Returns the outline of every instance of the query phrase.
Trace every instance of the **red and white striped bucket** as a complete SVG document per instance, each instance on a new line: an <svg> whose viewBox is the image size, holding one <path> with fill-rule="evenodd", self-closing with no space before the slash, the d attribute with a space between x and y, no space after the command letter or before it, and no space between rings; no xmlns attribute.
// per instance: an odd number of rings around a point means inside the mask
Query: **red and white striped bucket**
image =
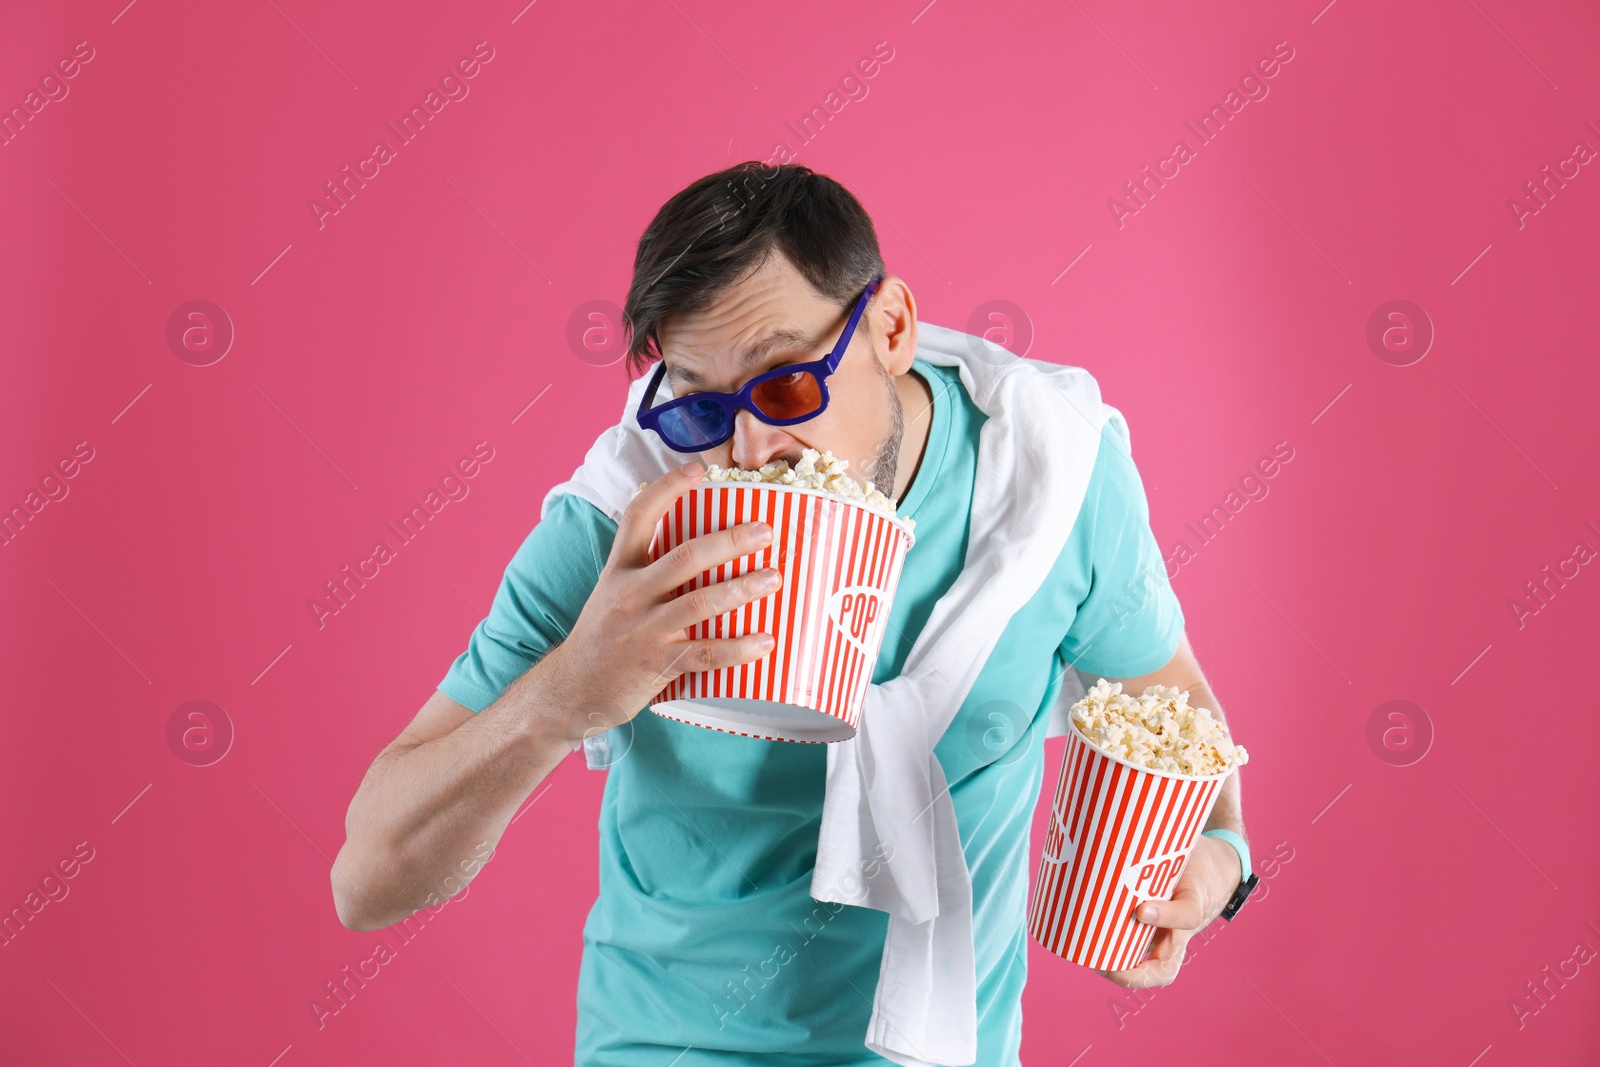
<svg viewBox="0 0 1600 1067"><path fill-rule="evenodd" d="M653 561L689 538L754 521L770 524L774 536L765 548L705 571L674 591L675 596L772 565L783 577L778 591L689 628L690 638L734 637L757 632L771 633L777 643L766 657L730 668L681 674L652 699L651 711L671 719L754 738L806 742L832 742L853 738L880 648L904 560L915 539L904 522L865 505L822 491L770 483L714 482L686 491L659 523L647 556Z"/></svg>
<svg viewBox="0 0 1600 1067"><path fill-rule="evenodd" d="M1127 970L1142 960L1157 928L1133 918L1137 906L1147 900L1169 900L1191 850L1230 771L1202 778L1143 769L1095 748L1075 726L1070 728L1029 917L1029 933L1050 951L1078 964L1100 970Z"/></svg>

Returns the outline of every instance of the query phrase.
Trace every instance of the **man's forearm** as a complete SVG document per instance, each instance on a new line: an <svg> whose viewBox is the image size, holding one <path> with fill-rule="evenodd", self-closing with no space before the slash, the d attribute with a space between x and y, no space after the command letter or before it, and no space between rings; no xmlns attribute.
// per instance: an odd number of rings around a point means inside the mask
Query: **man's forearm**
<svg viewBox="0 0 1600 1067"><path fill-rule="evenodd" d="M1227 829L1247 839L1242 816L1240 777L1241 771L1236 769L1225 780L1204 829ZM1219 702L1205 683L1190 685L1190 705L1205 708L1213 713L1214 717L1226 726L1227 721Z"/></svg>
<svg viewBox="0 0 1600 1067"><path fill-rule="evenodd" d="M352 801L346 819L346 841L334 863L333 886L342 922L357 929L378 929L459 892L481 868L520 805L582 737L569 737L569 718L552 654L510 684L495 703L444 736L417 745L389 748L375 760Z"/></svg>

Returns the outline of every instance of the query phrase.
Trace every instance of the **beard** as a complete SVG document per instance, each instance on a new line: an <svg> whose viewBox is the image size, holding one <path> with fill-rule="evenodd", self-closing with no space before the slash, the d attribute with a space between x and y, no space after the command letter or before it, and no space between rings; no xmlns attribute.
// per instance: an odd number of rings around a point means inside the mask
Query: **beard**
<svg viewBox="0 0 1600 1067"><path fill-rule="evenodd" d="M873 482L875 487L886 496L893 498L900 446L903 435L903 408L892 376L881 364L874 361L885 389L892 414L890 430L878 444L862 473L862 478Z"/></svg>

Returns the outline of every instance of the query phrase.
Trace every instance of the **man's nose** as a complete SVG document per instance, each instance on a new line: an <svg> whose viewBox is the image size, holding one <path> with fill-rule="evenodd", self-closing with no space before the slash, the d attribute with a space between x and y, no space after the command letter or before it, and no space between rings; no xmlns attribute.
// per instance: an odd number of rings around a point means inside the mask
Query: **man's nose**
<svg viewBox="0 0 1600 1067"><path fill-rule="evenodd" d="M748 410L740 410L735 417L735 430L731 442L731 458L733 466L746 469L754 469L779 459L797 458L799 451L796 441L783 428L770 425L760 420Z"/></svg>

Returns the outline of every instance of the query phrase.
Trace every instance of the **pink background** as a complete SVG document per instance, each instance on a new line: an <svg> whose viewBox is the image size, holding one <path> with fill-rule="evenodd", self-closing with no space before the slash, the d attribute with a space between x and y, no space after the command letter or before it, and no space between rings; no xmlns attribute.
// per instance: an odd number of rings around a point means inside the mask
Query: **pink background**
<svg viewBox="0 0 1600 1067"><path fill-rule="evenodd" d="M1600 168L1589 163L1520 227L1507 202L1581 140L1600 149L1599 15L1577 2L1524 10L1502 0L1415 3L1044 4L751 5L687 0L610 9L578 4L173 4L109 2L14 6L0 41L0 105L11 109L82 39L95 56L0 152L0 507L18 507L78 441L95 455L0 553L8 737L0 761L0 909L18 907L78 841L94 856L0 953L0 1060L41 1064L555 1063L570 1059L581 924L595 890L595 818L604 778L570 758L507 834L493 865L319 1029L308 1002L391 933L348 933L336 921L327 878L347 803L371 757L421 705L478 620L542 499L618 412L626 375L604 347L577 357L567 324L586 301L623 299L636 238L660 203L695 177L787 142L803 162L848 184L874 214L890 269L910 280L927 321L964 328L988 300L1011 301L1032 329L1030 356L1087 366L1129 420L1160 543L1197 549L1175 578L1199 653L1252 759L1243 786L1258 856L1285 842L1264 895L1193 956L1175 984L1142 1000L1034 948L1024 1052L1031 1063L1579 1064L1600 1057L1600 967L1573 957L1600 948L1594 659L1600 567L1585 565L1520 624L1508 601L1584 543L1600 550L1594 304ZM495 452L470 487L320 630L307 603L480 440ZM469 87L320 230L306 204L480 40L495 50ZM1282 40L1295 58L1121 229L1106 204ZM1367 347L1367 318L1391 298L1420 304L1438 335L1420 363L1392 367ZM194 298L220 305L238 333L225 359L197 368L167 346L168 317ZM237 735L220 763L190 766L167 743L173 710L196 698L220 705ZM1295 456L1213 541L1198 548L1186 529L1281 440ZM881 40L894 56L808 145L787 129ZM1413 701L1435 735L1420 763L1368 744L1368 719L1391 699ZM1523 986L1567 961L1568 981L1534 1001Z"/></svg>

